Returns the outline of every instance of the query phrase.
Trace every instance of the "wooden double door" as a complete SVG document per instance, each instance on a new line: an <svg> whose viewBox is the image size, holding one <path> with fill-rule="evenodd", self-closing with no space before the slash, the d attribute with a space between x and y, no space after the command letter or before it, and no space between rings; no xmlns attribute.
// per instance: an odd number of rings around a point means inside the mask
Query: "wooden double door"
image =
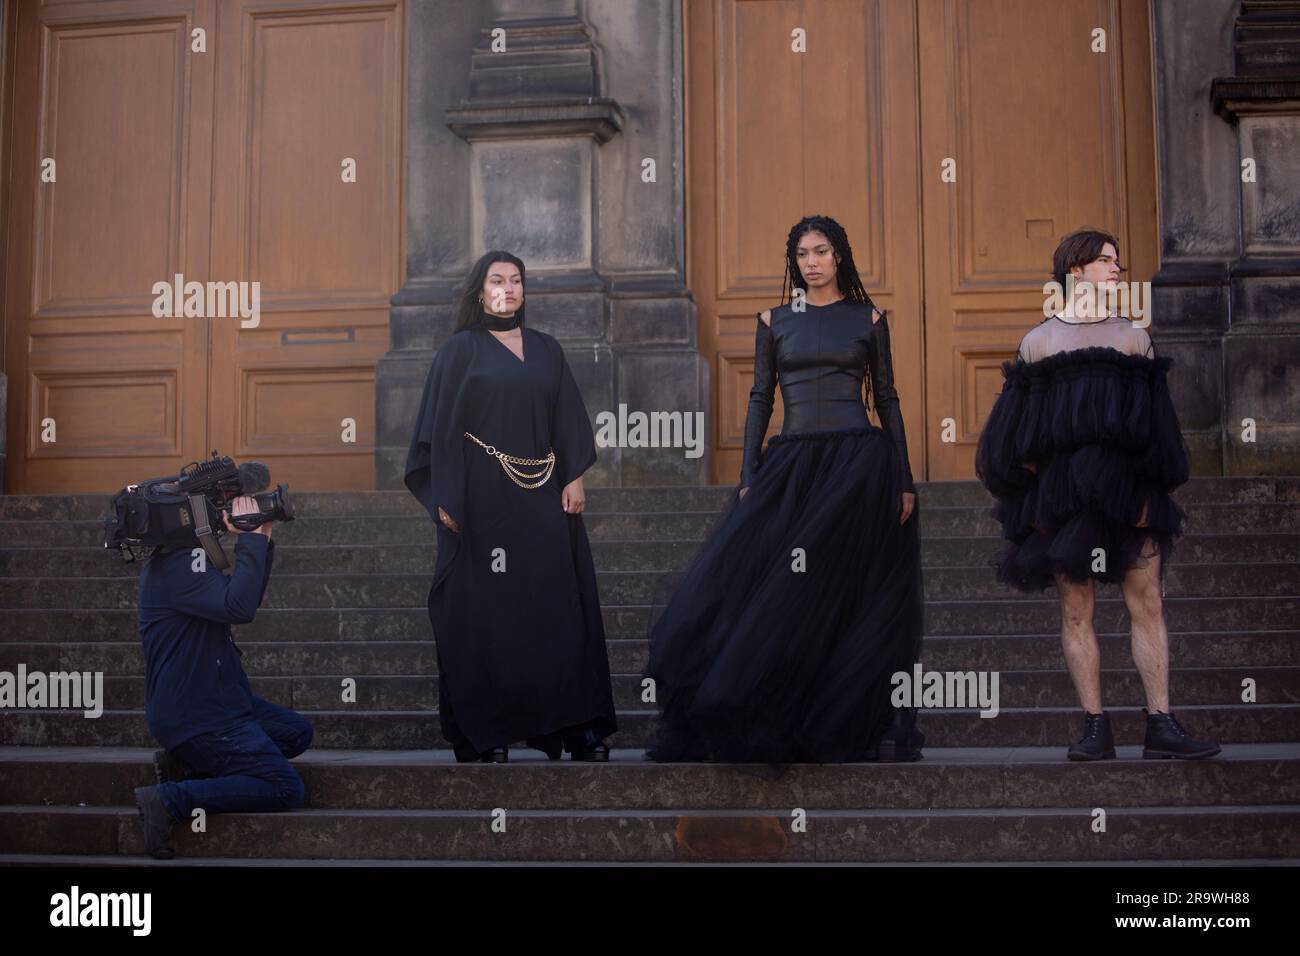
<svg viewBox="0 0 1300 956"><path fill-rule="evenodd" d="M268 462L274 479L303 488L373 487L374 362L387 349L389 299L401 281L401 203L404 72L402 2L343 2L334 0L17 0L15 31L4 314L9 385L7 492L106 491L219 452ZM167 311L156 284L178 282L203 289L190 310ZM233 283L249 315L221 306Z"/></svg>
<svg viewBox="0 0 1300 956"><path fill-rule="evenodd" d="M779 300L787 232L805 214L829 214L845 226L863 284L890 316L895 371L916 479L973 478L973 447L1002 380L999 368L1028 329L1043 319L1043 284L1050 279L1051 255L1061 236L1088 224L1117 234L1132 279L1148 279L1158 266L1149 15L1146 0L686 0L688 279L698 306L700 348L712 367L713 480L733 484L738 478L752 368L755 313ZM769 433L780 428L779 406Z"/></svg>
<svg viewBox="0 0 1300 956"><path fill-rule="evenodd" d="M388 345L388 299L402 281L403 0L16 0L11 126L6 131L5 368L9 378L7 491L105 491L219 451L269 461L275 478L303 488L366 488L373 482L374 363ZM1157 265L1148 0L685 0L687 275L699 309L699 346L712 367L711 436L715 481L737 480L756 313L778 298L787 229L804 214L825 212L845 224L864 283L890 314L896 371L916 478L970 478L974 442L1000 383L999 364L1042 313L1042 287L1057 238L1084 223L1117 232L1133 278L1148 278ZM253 328L237 317L153 315L155 285L178 276L195 283L260 283L260 322Z"/></svg>

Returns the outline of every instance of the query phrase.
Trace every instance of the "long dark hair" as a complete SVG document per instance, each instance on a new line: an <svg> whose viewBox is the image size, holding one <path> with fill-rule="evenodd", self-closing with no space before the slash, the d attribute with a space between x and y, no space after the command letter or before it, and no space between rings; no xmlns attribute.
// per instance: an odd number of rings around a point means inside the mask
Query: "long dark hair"
<svg viewBox="0 0 1300 956"><path fill-rule="evenodd" d="M519 269L521 281L525 291L525 301L521 303L516 313L520 330L525 326L526 276L524 262L512 253L501 250L493 250L487 252L476 262L459 294L459 300L456 306L457 319L454 332L477 328L484 325L483 316L487 305L479 300L491 263L503 261L511 263Z"/></svg>
<svg viewBox="0 0 1300 956"><path fill-rule="evenodd" d="M781 304L785 304L792 298L794 289L802 289L806 295L807 288L797 261L797 246L802 237L811 232L818 232L826 236L839 259L836 269L836 279L839 288L847 300L865 304L870 312L875 309L874 303L861 282L846 232L836 220L827 216L815 215L805 217L792 227L787 237L785 271L782 291ZM865 370L867 405L870 410L872 389L869 369ZM882 322L885 314L882 309Z"/></svg>

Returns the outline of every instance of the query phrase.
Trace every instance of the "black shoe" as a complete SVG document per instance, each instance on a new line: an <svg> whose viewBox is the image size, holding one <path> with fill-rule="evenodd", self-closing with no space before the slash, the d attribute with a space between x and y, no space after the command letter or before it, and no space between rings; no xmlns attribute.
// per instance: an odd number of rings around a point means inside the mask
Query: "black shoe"
<svg viewBox="0 0 1300 956"><path fill-rule="evenodd" d="M197 778L199 775L185 763L166 750L157 750L154 755L153 762L156 781L159 784L166 782L177 782Z"/></svg>
<svg viewBox="0 0 1300 956"><path fill-rule="evenodd" d="M146 852L155 859L172 859L176 852L168 844L173 821L159 794L157 786L135 788L134 793L137 807L141 820Z"/></svg>
<svg viewBox="0 0 1300 956"><path fill-rule="evenodd" d="M563 745L560 733L553 733L540 737L528 738L525 742L527 746L540 750L546 754L550 760L560 760L563 752Z"/></svg>
<svg viewBox="0 0 1300 956"><path fill-rule="evenodd" d="M1094 714L1085 711L1085 734L1080 740L1069 748L1067 752L1068 759L1075 761L1088 761L1104 759L1114 759L1116 754L1110 720L1108 712Z"/></svg>
<svg viewBox="0 0 1300 956"><path fill-rule="evenodd" d="M916 727L917 708L896 708L891 719L891 724L878 744L876 759L882 762L912 762L921 760L925 737Z"/></svg>
<svg viewBox="0 0 1300 956"><path fill-rule="evenodd" d="M575 761L596 762L608 762L610 755L610 751L607 745L602 741L590 746L584 746L571 752L571 760Z"/></svg>
<svg viewBox="0 0 1300 956"><path fill-rule="evenodd" d="M501 763L503 764L508 762L508 747L498 747L481 753L479 757L480 762L493 763Z"/></svg>
<svg viewBox="0 0 1300 956"><path fill-rule="evenodd" d="M911 746L905 743L891 740L882 740L878 748L877 759L881 762L913 762L922 759L922 751L919 747Z"/></svg>
<svg viewBox="0 0 1300 956"><path fill-rule="evenodd" d="M596 762L608 762L610 753L608 746L599 738L591 728L586 728L581 741L570 746L571 760L575 761Z"/></svg>
<svg viewBox="0 0 1300 956"><path fill-rule="evenodd" d="M1217 742L1194 739L1190 737L1171 713L1150 713L1143 707L1143 712L1146 717L1146 730L1143 753L1143 759L1200 759L1217 755L1221 749Z"/></svg>
<svg viewBox="0 0 1300 956"><path fill-rule="evenodd" d="M480 753L468 743L465 742L452 745L456 763L478 762L480 758Z"/></svg>

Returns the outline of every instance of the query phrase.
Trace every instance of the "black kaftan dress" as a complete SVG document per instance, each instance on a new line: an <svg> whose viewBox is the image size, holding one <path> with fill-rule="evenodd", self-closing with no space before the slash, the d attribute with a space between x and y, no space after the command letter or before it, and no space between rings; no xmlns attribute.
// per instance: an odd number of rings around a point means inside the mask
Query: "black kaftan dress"
<svg viewBox="0 0 1300 956"><path fill-rule="evenodd" d="M560 344L546 332L523 328L523 361L484 327L457 332L438 350L427 380L405 470L405 484L434 518L438 552L427 604L438 651L441 732L463 761L481 752L588 723L602 739L616 730L607 652L591 551L582 516L563 512L561 490L596 462L593 428ZM542 459L554 448L555 470L543 485L529 490L513 482L496 459L466 433L516 458ZM439 505L461 529L453 532L437 518ZM526 473L542 468L519 466Z"/></svg>

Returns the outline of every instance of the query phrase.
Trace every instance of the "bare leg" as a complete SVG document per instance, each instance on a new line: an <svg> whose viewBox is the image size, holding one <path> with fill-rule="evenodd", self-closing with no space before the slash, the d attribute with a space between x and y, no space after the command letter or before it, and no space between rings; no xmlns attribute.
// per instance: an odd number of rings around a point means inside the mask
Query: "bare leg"
<svg viewBox="0 0 1300 956"><path fill-rule="evenodd" d="M1064 654L1080 703L1087 712L1097 714L1102 712L1100 677L1100 654L1093 623L1095 596L1093 581L1075 582L1058 572L1056 580L1061 603L1062 643Z"/></svg>
<svg viewBox="0 0 1300 956"><path fill-rule="evenodd" d="M1164 619L1159 575L1161 555L1149 536L1144 544L1143 558L1149 558L1145 567L1134 567L1128 571L1122 584L1122 592L1131 620L1131 646L1133 659L1145 688L1147 708L1150 713L1169 713L1169 656L1167 628Z"/></svg>

